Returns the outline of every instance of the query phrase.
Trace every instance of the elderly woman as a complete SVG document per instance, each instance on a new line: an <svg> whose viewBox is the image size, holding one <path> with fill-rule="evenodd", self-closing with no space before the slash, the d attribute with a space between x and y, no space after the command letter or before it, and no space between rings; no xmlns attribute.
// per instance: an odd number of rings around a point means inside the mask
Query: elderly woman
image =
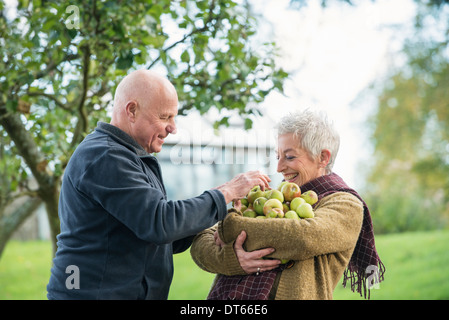
<svg viewBox="0 0 449 320"><path fill-rule="evenodd" d="M215 226L198 234L194 240L191 250L192 257L199 267L209 272L218 274L207 299L259 299L332 299L334 290L340 278L344 275L343 285L349 279L351 283L351 289L365 295L371 284L370 280L375 276L378 281L383 279L384 268L375 249L373 229L369 210L360 196L343 181L332 169L339 147L339 136L324 114L307 109L284 117L278 125L278 145L277 149L278 163L277 171L283 175L285 181L294 182L300 186L302 192L313 189L320 197L314 207L315 217L306 219L252 219L244 217L238 211L230 212L226 218ZM280 259L290 260L287 264L280 265Z"/></svg>

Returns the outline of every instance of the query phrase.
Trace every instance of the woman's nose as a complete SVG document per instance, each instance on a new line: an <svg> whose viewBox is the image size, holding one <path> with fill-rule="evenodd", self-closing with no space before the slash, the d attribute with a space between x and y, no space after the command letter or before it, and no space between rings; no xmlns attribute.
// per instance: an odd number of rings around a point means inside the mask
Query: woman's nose
<svg viewBox="0 0 449 320"><path fill-rule="evenodd" d="M280 157L278 160L277 168L277 172L281 172L284 171L285 167L284 169L284 163L282 159Z"/></svg>

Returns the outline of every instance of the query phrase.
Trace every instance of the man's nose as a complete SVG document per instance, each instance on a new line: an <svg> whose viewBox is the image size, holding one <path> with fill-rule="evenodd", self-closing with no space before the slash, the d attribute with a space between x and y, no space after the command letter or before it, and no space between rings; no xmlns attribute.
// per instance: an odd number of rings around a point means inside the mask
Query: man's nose
<svg viewBox="0 0 449 320"><path fill-rule="evenodd" d="M170 124L166 127L166 131L170 134L176 134L177 132L176 124L173 122L174 123Z"/></svg>

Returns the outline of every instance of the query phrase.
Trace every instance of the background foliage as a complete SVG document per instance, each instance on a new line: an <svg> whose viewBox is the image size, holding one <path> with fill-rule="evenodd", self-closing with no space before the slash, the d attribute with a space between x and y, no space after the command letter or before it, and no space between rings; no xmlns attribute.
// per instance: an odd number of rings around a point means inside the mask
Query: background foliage
<svg viewBox="0 0 449 320"><path fill-rule="evenodd" d="M449 40L449 5L447 1L435 1L425 2L417 1L418 8L414 27L406 41L400 57L403 62L393 65L387 79L382 79L382 83L376 83L375 88L381 90L378 100L378 106L370 121L374 151L366 190L372 210L376 213L373 217L377 232L397 232L409 230L426 230L448 226L449 217Z"/></svg>

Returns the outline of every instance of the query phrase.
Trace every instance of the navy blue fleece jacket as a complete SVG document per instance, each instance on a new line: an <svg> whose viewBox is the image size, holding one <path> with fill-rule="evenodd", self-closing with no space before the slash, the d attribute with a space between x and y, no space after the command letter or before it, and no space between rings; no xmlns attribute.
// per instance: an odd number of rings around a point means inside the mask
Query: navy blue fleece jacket
<svg viewBox="0 0 449 320"><path fill-rule="evenodd" d="M61 225L61 232L58 236L58 247L53 263L50 280L47 289L49 299L167 299L169 289L173 275L173 265L172 254L184 251L189 247L195 234L223 219L227 213L224 195L219 190L209 190L197 197L180 201L169 201L167 198L158 161L154 156L147 153L128 135L114 126L100 122L95 131L86 137L74 153L65 171L62 183L59 204L59 214Z"/></svg>

